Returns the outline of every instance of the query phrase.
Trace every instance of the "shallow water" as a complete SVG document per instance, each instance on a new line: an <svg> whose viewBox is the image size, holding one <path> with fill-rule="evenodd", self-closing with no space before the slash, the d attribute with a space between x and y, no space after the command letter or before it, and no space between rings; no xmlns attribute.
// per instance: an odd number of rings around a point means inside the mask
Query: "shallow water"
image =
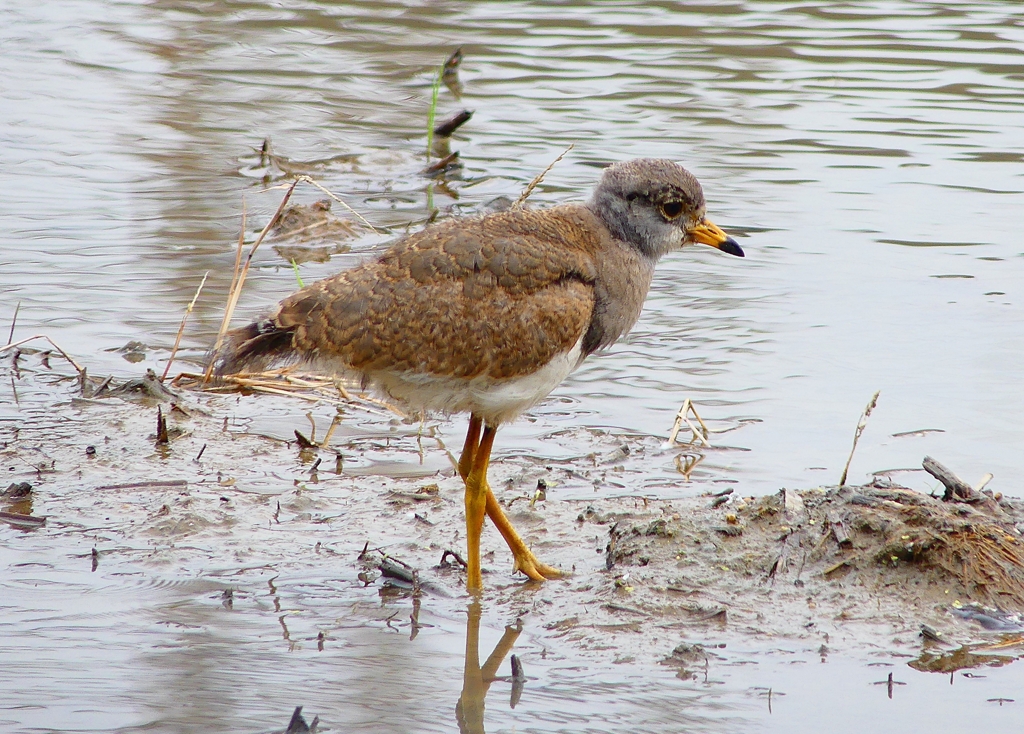
<svg viewBox="0 0 1024 734"><path fill-rule="evenodd" d="M364 589L344 563L328 579L293 546L293 557L248 567L213 558L196 577L174 567L160 571L124 562L125 548L102 554L95 572L89 569L92 537L80 536L77 544L61 533L46 533L51 550L40 551L40 538L24 536L5 541L0 651L5 659L0 723L11 732L116 732L282 731L294 705L304 705L307 721L319 714L327 731L386 732L456 731L456 704L462 695L467 612L466 602L424 595L417 636L410 641L411 600L406 595L382 596L376 586ZM634 664L627 657L606 663L530 623L527 612L524 631L510 651L522 658L527 679L516 706L512 708L509 660L503 659L484 701L484 728L465 728L471 732L698 732L819 731L825 721L829 731L942 731L971 725L995 732L1017 731L1021 671L1015 668L983 668L949 675L914 671L883 646L865 649L863 657L831 656L811 640L714 647L715 628L697 627L682 634L710 646L711 663L678 678L674 667ZM481 663L490 655L511 618L484 603L478 650ZM890 672L895 681L891 698L885 683ZM111 548L109 534L98 543Z"/></svg>
<svg viewBox="0 0 1024 734"><path fill-rule="evenodd" d="M854 4L722 2L700 4L396 3L104 3L81 0L61 4L12 2L0 27L0 214L0 329L21 302L14 338L45 332L97 375L138 376L147 365L161 371L182 314L205 271L211 276L186 334L187 357L198 358L213 341L227 290L243 199L251 234L273 213L282 191L265 192L254 149L264 138L376 225L398 234L428 217L428 182L421 175L431 74L453 48L464 47L462 100L441 88L440 115L466 107L476 113L451 141L465 168L429 194L438 208L473 213L498 196L514 196L572 142L575 146L531 197L537 205L584 198L605 163L644 155L684 162L704 183L711 219L738 237L748 255L743 261L698 248L666 257L635 331L605 355L591 359L528 418L503 429L496 452L559 461L584 450L559 432L570 425L664 437L682 400L690 397L733 450L712 451L688 484L680 482L670 454L654 454L649 472L630 472L613 492L673 497L728 482L751 494L838 481L860 412L874 391L882 392L851 467L851 480L935 456L970 481L992 471L994 490L1022 496L1021 287L1024 263L1019 234L1024 202L1024 15L1018 3L876 2ZM239 731L281 728L295 697L353 665L364 687L388 679L374 656L387 637L318 578L290 584L303 612L344 620L346 666L325 665L306 645L302 665L256 611L210 622L223 609L205 570L171 571L161 586L145 565L131 567L145 583L67 571L68 547L47 551L41 535L2 530L8 625L9 652L39 665L4 717L20 730L187 730L207 726ZM792 701L791 732L846 704L796 695L837 676L862 715L885 722L961 721L1006 731L992 672L983 697L971 694L972 680L939 693L937 677L903 671L919 683L883 701L862 661L834 662L800 678L800 667L759 660L792 688L767 720L753 679L736 668L726 696L661 675L655 694L643 669L575 667L568 649L544 670L544 695L512 712L487 700L492 730L582 730L565 698L608 711L589 731L751 730L776 727ZM449 614L438 619L427 650L403 648L401 690L423 686L393 730L451 730L464 620ZM291 266L264 246L237 313L250 316L295 287ZM11 428L49 398L17 386L0 380L0 427ZM352 242L353 253L300 267L306 282L350 264L385 240L368 235ZM344 691L307 714L337 710L331 726L344 729L367 697L340 681ZM300 410L252 419L251 430L285 437L308 424ZM133 339L149 346L145 362L130 365L115 350ZM213 689L189 720L177 691ZM458 445L463 422L440 426L448 445ZM58 668L76 672L74 692L51 675ZM184 643L178 625L199 630L200 644ZM309 203L322 195L305 185L296 198ZM492 639L508 620L484 619ZM900 475L914 487L933 486L920 475ZM681 707L697 718L679 724Z"/></svg>
<svg viewBox="0 0 1024 734"><path fill-rule="evenodd" d="M294 705L302 705L331 731L402 732L456 731L456 704L465 695L466 637L475 606L453 589L452 575L424 568L425 588L417 609L409 592L360 582L354 560L362 541L330 524L329 517L356 510L353 490L328 480L295 489L296 468L281 457L262 460L269 477L222 483L220 463L200 468L188 487L97 487L108 475L124 481L152 475L153 459L138 455L146 440L128 444L127 468L112 474L122 451L115 442L79 468L37 478L32 510L49 518L46 526L27 533L2 526L0 589L0 678L5 692L0 718L6 732L280 731ZM571 581L515 590L501 577L492 581L476 625L478 664L490 656L506 626L521 622L522 634L502 656L484 702L483 725L463 731L719 732L820 731L822 716L836 732L937 730L981 724L989 731L1013 731L1020 716L1014 705L1024 669L1017 665L962 670L952 675L918 672L906 666L921 648L914 619L895 625L892 636L866 635L853 624L818 617L803 635L786 639L740 622L659 621L658 658L683 641L704 644L710 661L657 665L634 644L603 645L600 635L580 638L575 627L543 623L543 608L571 591ZM44 429L52 440L77 441L95 425L111 425L126 412L116 405L87 405L54 429L46 415L23 421L22 442ZM516 706L511 708L510 651L524 662L526 680ZM393 510L366 528L367 538L387 538ZM815 620L810 597L790 610L799 619ZM170 460L161 480L181 477L180 461ZM250 452L251 445L238 443L232 464ZM67 454L45 448L62 466L70 462ZM220 444L206 452L210 462L227 449ZM976 627L973 638L1000 639ZM138 433L138 421L130 417L125 432ZM890 699L885 681L891 672L895 681ZM1007 663L1017 654L1012 648L1003 651ZM32 477L17 466L16 479Z"/></svg>

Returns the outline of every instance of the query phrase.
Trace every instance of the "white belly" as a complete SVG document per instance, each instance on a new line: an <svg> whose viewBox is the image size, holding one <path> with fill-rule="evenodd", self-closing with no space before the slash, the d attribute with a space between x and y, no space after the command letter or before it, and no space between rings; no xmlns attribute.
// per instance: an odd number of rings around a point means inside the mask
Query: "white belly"
<svg viewBox="0 0 1024 734"><path fill-rule="evenodd" d="M531 374L515 378L495 379L484 376L468 379L463 379L418 373L381 371L369 374L370 381L381 390L417 410L438 411L447 413L470 412L480 416L488 425L497 425L511 420L540 401L580 364L582 338L570 351L556 356L539 370Z"/></svg>

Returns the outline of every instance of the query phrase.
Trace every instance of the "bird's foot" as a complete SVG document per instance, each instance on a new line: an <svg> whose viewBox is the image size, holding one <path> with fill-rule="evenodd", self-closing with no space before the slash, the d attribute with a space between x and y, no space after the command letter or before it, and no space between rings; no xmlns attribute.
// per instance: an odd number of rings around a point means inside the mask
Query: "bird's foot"
<svg viewBox="0 0 1024 734"><path fill-rule="evenodd" d="M568 575L567 573L538 561L531 551L525 550L514 555L514 567L513 572L520 571L532 580L542 582L546 580L551 580L564 577Z"/></svg>

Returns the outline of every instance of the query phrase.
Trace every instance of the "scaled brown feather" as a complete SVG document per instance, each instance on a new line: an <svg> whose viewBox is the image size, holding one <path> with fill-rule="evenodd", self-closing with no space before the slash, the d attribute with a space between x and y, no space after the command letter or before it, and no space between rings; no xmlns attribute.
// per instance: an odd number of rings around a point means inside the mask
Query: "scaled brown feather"
<svg viewBox="0 0 1024 734"><path fill-rule="evenodd" d="M268 317L231 332L215 360L218 374L259 369L279 362L308 361L365 374L383 370L472 378L483 375L498 379L529 374L556 355L570 351L589 326L594 303L593 284L597 273L593 260L595 222L587 208L570 205L539 212L527 211L503 212L476 219L451 221L403 238L376 259L313 284L289 296Z"/></svg>

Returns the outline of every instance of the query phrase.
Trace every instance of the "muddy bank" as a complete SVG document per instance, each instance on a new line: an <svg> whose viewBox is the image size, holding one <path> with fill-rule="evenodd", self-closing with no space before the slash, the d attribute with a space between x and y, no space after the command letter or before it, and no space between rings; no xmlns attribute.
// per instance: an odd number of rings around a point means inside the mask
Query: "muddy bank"
<svg viewBox="0 0 1024 734"><path fill-rule="evenodd" d="M606 661L669 662L688 674L737 644L762 646L786 639L820 652L862 655L881 649L916 658L929 670L952 666L948 652L992 634L1017 635L1021 629L1009 614L1024 607L1020 561L1022 502L992 495L954 503L885 483L859 487L822 487L752 498L695 484L692 497L667 501L637 495L595 499L566 498L568 487L615 480L633 471L661 447L657 438L562 429L557 436L580 449L577 460L555 463L526 455L508 455L492 464L491 483L513 522L542 559L572 573L564 580L536 585L511 576L509 552L493 529L484 533L485 600L510 620L524 619L535 633ZM182 390L155 396L142 388L84 399L75 380L42 369L18 374L25 403L3 421L0 454L11 489L3 499L5 525L29 533L84 538L93 564L115 557L143 569L194 577L263 568L278 573L315 573L352 587L378 587L389 603L408 610L425 606L456 609L465 605L464 578L456 557L464 548L463 495L445 440L457 445L463 421L431 423L403 420L374 403L353 398L328 449L312 444L300 401L283 395L214 395ZM303 428L291 442L250 432L260 415L284 415L278 435ZM417 589L380 571L384 555L416 573ZM1015 658L1016 646L1009 643L993 654L999 663ZM982 654L960 655L974 664L994 664ZM167 431L157 431L158 406ZM986 613L971 602L1003 610Z"/></svg>

